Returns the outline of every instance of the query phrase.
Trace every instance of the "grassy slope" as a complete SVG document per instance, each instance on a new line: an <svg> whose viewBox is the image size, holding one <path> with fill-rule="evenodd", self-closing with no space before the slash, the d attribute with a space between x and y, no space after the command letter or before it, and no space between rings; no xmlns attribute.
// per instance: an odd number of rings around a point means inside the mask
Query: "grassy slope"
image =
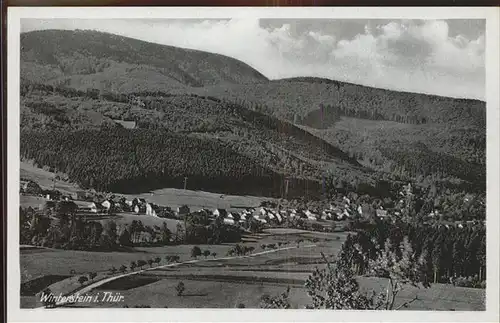
<svg viewBox="0 0 500 323"><path fill-rule="evenodd" d="M194 209L202 207L214 208L219 207L229 209L232 207L254 207L259 205L263 201L273 200L268 198L255 196L247 196L225 195L221 198L221 194L199 191L176 189L161 189L149 193L145 193L137 195L123 195L129 198L135 198L133 197L143 198L159 205L175 208L182 205L187 205ZM20 162L21 177L37 182L43 189L53 189L53 184L52 178L56 177L54 173L38 168L27 162ZM78 185L60 180L55 180L56 188L66 194L75 193L81 189ZM37 207L44 202L44 199L30 196L21 196L21 206L26 207L30 206Z"/></svg>
<svg viewBox="0 0 500 323"><path fill-rule="evenodd" d="M130 87L136 85L135 80L148 79L153 74L151 85L163 81L165 85L172 85L176 87L183 85L194 86L227 83L237 84L242 83L250 83L267 80L262 74L242 62L226 56L156 44L106 33L91 31L75 31L48 30L30 32L21 34L21 59L30 65L22 65L22 76L29 76L34 68L38 69L38 75L46 75L45 80L53 80L55 76L60 76L58 81L67 81L69 84L95 82L88 79L87 75L95 74L94 78L102 81L111 80L119 84L109 84L109 89L126 86ZM41 73L45 67L47 73ZM119 83L124 81L126 85Z"/></svg>

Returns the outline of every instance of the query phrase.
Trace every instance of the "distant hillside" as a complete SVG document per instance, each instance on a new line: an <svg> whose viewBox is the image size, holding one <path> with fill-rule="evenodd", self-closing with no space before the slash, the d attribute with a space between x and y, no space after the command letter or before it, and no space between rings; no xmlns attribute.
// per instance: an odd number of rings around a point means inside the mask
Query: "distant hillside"
<svg viewBox="0 0 500 323"><path fill-rule="evenodd" d="M135 124L135 129L131 129L130 136L138 135L142 131L159 131L166 136L176 134L188 140L209 140L234 153L244 156L264 169L280 176L283 183L284 177L309 182L310 189L315 186L319 189L319 184L326 169L335 168L338 175L342 175L346 178L366 178L370 173L353 158L328 142L288 122L243 107L237 104L212 98L193 95L172 95L164 93L137 93L133 95L101 95L96 91L83 92L65 88L54 88L44 85L22 83L21 115L22 143L29 132L36 131L37 135L67 132L69 136L74 131L87 130L118 129L123 128L123 124ZM26 142L25 158L32 158L43 166L45 162L30 153L31 149L39 150L43 148ZM159 149L156 142L144 142L153 146L146 149ZM228 155L222 152L220 157ZM184 149L191 149L188 144ZM207 164L212 163L208 157ZM85 132L88 136L94 133ZM154 154L150 157L155 160Z"/></svg>
<svg viewBox="0 0 500 323"><path fill-rule="evenodd" d="M322 180L325 171L356 182L379 177L417 178L429 182L441 180L457 183L463 181L484 189L486 170L486 102L386 90L321 78L303 77L269 81L261 74L242 62L220 55L149 43L124 37L92 31L70 31L48 30L21 34L21 75L23 84L21 119L24 130L99 129L104 126L133 121L139 129L160 129L202 139L214 139L228 145L232 150L250 158L260 165L278 174L316 181ZM32 86L46 89L33 91Z"/></svg>
<svg viewBox="0 0 500 323"><path fill-rule="evenodd" d="M477 100L458 99L431 95L395 91L375 88L319 78L293 78L273 81L265 84L216 86L209 86L193 90L197 93L234 99L240 99L259 104L266 105L271 112L281 118L299 123L311 113L320 111L323 107L324 113L337 114L365 119L393 121L410 124L439 123L469 124L485 128L486 120L486 107L485 102ZM330 126L335 123L331 121Z"/></svg>
<svg viewBox="0 0 500 323"><path fill-rule="evenodd" d="M219 84L242 84L267 81L266 77L246 64L233 58L211 53L156 44L111 34L93 31L81 31L46 30L21 33L21 76L38 81L63 83L76 88L83 87L102 88L102 90L116 91L120 92L146 85L179 88L186 86L196 87Z"/></svg>
<svg viewBox="0 0 500 323"><path fill-rule="evenodd" d="M54 167L57 170L65 170L71 179L83 187L92 187L98 190L125 193L139 193L165 187L181 187L185 176L189 176L190 188L226 193L247 194L262 196L279 196L283 181L281 176L258 165L252 160L231 150L225 145L212 140L206 140L155 130L131 130L120 128L109 128L100 130L82 130L69 132L61 131L23 131L21 142L21 156L32 159L39 165ZM304 188L308 186L307 181L293 181L291 195L306 195ZM319 184L313 191L318 194Z"/></svg>

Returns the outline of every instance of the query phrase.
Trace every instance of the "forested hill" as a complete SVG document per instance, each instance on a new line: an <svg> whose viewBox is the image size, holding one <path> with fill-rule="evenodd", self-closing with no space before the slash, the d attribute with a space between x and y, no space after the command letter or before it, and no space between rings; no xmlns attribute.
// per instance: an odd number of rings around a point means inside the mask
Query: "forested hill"
<svg viewBox="0 0 500 323"><path fill-rule="evenodd" d="M267 81L266 77L245 63L226 56L206 52L156 44L130 38L94 31L81 31L46 30L21 33L21 72L23 76L45 82L49 81L64 82L70 86L100 88L96 85L104 84L103 90L122 92L132 89L139 90L143 81L142 90L147 90L148 86L176 87L191 86L195 87L218 84L241 84Z"/></svg>
<svg viewBox="0 0 500 323"><path fill-rule="evenodd" d="M103 92L124 93L151 91L159 91L178 94L193 93L234 100L241 100L267 107L267 113L277 117L316 128L326 128L332 126L339 117L344 116L375 120L393 121L408 124L445 123L462 124L485 128L486 113L485 102L477 100L459 99L438 96L381 89L321 78L301 77L270 81L259 72L241 61L217 54L145 42L140 40L94 31L80 31L46 30L21 33L21 74L23 78L39 83L62 85L80 90L97 89ZM320 123L314 122L315 115L327 115L329 121Z"/></svg>
<svg viewBox="0 0 500 323"><path fill-rule="evenodd" d="M336 119L342 116L354 117L363 119L393 121L408 124L440 123L465 124L485 128L486 122L486 105L483 101L468 99L460 99L424 94L395 91L364 86L350 83L312 77L310 78L296 78L277 80L264 84L256 84L252 86L238 85L219 86L215 85L193 90L197 93L236 99L243 99L258 104L266 105L271 113L281 118L296 122L301 124L311 114L316 113L330 117L331 121L321 126L323 128L333 126ZM317 128L321 128L313 124Z"/></svg>
<svg viewBox="0 0 500 323"><path fill-rule="evenodd" d="M164 129L191 137L215 139L267 169L281 175L310 180L322 181L326 170L352 183L377 178L416 179L420 181L463 183L484 190L486 170L486 102L388 90L312 77L301 77L271 81L246 64L225 56L155 44L101 32L48 30L21 34L21 76L23 81L21 114L22 126L26 130L68 130L98 128L104 123L135 120L139 129Z"/></svg>
<svg viewBox="0 0 500 323"><path fill-rule="evenodd" d="M255 193L280 196L285 177L290 179L290 194L306 194L305 190L310 190L312 194L321 194L321 182L325 169L335 167L337 175L345 179L366 178L370 172L346 153L322 139L290 123L231 102L193 95L174 95L158 92L123 95L101 94L97 91L78 91L68 88L21 82L21 137L22 157L31 159L40 166L49 166L63 172L71 171L70 177L84 186L98 186L102 188L118 188L116 178L126 177L120 183L125 186L145 189L178 186L178 179L187 176L201 179L198 189L219 187L219 192L242 194L242 186L246 185ZM123 141L132 140L127 150L111 148L106 158L95 163L97 157L106 150L100 147L109 145L84 138L104 135L103 130L115 129ZM109 175L103 170L92 173L91 168L101 164L106 169L122 168L130 170L139 167L141 171L127 175L115 170ZM147 156L141 159L128 158L129 150L137 146L137 141L141 150L148 151ZM225 169L208 172L205 168L224 162L227 157L235 172ZM179 147L171 152L164 146L165 142L175 142ZM215 174L226 179L227 188L223 190ZM175 171L175 175L167 175L166 171L157 167L169 164L168 171ZM83 159L74 149L96 157ZM50 144L53 139L63 136L69 139ZM261 170L246 174L253 164ZM133 128L126 132L120 132L124 125ZM196 159L190 154L200 154ZM260 188L255 183L260 183L264 186ZM195 178L190 183L198 183ZM208 149L201 149L205 144ZM81 165L75 168L72 164ZM186 164L194 163L186 168Z"/></svg>
<svg viewBox="0 0 500 323"><path fill-rule="evenodd" d="M133 130L116 127L97 130L81 130L69 132L57 130L47 131L22 131L21 156L35 161L38 165L48 166L67 173L71 180L83 187L92 187L98 190L125 193L138 193L166 187L182 187L184 176L188 176L190 188L193 189L235 194L248 194L262 196L280 196L283 180L282 176L257 164L254 160L235 152L226 145L217 141L183 136L162 130L139 129ZM320 194L319 183L305 180L293 180L289 196L302 196L306 194L305 188L310 189L313 194Z"/></svg>

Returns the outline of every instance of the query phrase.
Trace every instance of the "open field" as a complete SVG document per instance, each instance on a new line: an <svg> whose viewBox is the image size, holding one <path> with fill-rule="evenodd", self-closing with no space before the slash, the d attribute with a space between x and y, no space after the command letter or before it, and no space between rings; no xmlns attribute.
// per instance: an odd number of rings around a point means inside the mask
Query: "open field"
<svg viewBox="0 0 500 323"><path fill-rule="evenodd" d="M329 256L337 253L345 239L346 233L319 233L300 230L271 229L254 237L256 241L245 245L254 246L256 254L262 252L259 245L287 241L294 242L289 244L291 249L274 251L250 257L226 257L225 254L233 245L200 246L202 250L208 249L217 252L217 257L199 257L199 261L168 267L163 259L160 267L114 280L104 284L89 292L102 294L106 291L118 292L125 297L123 303L96 303L91 306L104 307L115 307L143 305L154 307L186 307L233 308L242 303L247 307L258 307L262 294L276 295L286 290L287 286L291 286L290 299L294 308L304 308L310 301L303 286L312 269L325 266L320 254L322 252ZM98 253L34 248L21 250L21 265L31 271L23 273L24 282L37 277L51 283L55 280L63 279L50 287L61 286L72 280L74 289L76 278L67 278L71 269L83 274L92 271L101 271L96 281L110 276L105 272L112 266L119 267L122 263L127 265L130 261L168 255L180 255L181 262L190 261L190 245L148 248L135 248L133 252ZM419 300L411 304L410 309L447 310L483 310L485 290L464 288L447 285L436 284L428 289L409 288L402 292L396 304L412 299L418 293ZM385 279L360 277L359 281L362 289L368 291L382 289L386 284ZM321 238L316 246L295 248L295 240L306 236ZM26 308L35 307L36 299L25 294L22 298L22 306ZM184 282L186 287L185 296L176 296L175 287L180 281ZM70 306L89 306L84 303Z"/></svg>
<svg viewBox="0 0 500 323"><path fill-rule="evenodd" d="M107 270L113 266L118 267L123 264L127 265L132 261L142 259L146 260L152 257L171 255L179 255L182 261L190 259L190 251L193 245L178 245L176 246L148 247L137 247L128 252L97 252L51 249L52 248L42 248L23 246L20 251L20 257L21 267L25 269L21 273L21 282L25 282L46 275L69 275L71 270L75 270L77 274L83 274L92 271L98 271ZM267 235L263 234L255 237L256 242L244 243L244 245L255 247L256 251L260 251L260 245L263 244L275 243L279 241L295 241L300 234L306 234L307 230L295 234ZM208 249L217 253L219 257L225 255L234 245L226 244L228 245L199 245L202 250ZM278 252L285 258L306 255L310 255L312 251L307 249L297 249ZM331 254L338 251L343 241L343 237L341 240L328 241L328 245L319 246L317 250L329 250ZM240 259L240 261L249 261L246 259Z"/></svg>
<svg viewBox="0 0 500 323"><path fill-rule="evenodd" d="M104 223L110 220L116 221L117 225L124 224L129 224L134 220L142 222L144 226L149 226L153 227L154 225L161 226L165 221L169 230L173 233L177 232L176 227L179 222L182 225L184 225L183 221L174 219L166 218L152 217L154 216L139 215L132 213L120 213L115 216L108 216L100 217L97 219L92 219Z"/></svg>
<svg viewBox="0 0 500 323"><path fill-rule="evenodd" d="M46 199L42 197L27 195L20 195L20 206L24 208L32 207L33 208L39 208L43 207L43 206L46 201Z"/></svg>
<svg viewBox="0 0 500 323"><path fill-rule="evenodd" d="M54 187L54 183L55 173L47 171L43 169L36 167L29 163L21 161L20 164L20 177L23 178L34 181L38 184L44 189L51 189ZM75 184L60 180L55 180L55 185L56 189L60 191L64 194L74 193L80 190L79 186Z"/></svg>
<svg viewBox="0 0 500 323"><path fill-rule="evenodd" d="M223 208L228 210L235 211L240 208L255 207L259 206L262 201L271 201L274 199L270 198L251 196L241 196L225 195L201 191L196 191L171 188L166 188L150 192L132 195L122 195L129 199L138 198L143 198L149 201L162 206L168 206L174 209L183 205L187 205L194 210L204 208ZM55 174L40 168L35 167L27 162L20 162L20 168L21 178L25 178L37 182L43 189L52 189L54 185L53 179L55 178ZM59 180L55 180L55 188L65 194L74 193L81 190L79 186L75 184ZM34 203L32 200L21 197L21 206L28 207ZM33 205L37 207L40 203Z"/></svg>
<svg viewBox="0 0 500 323"><path fill-rule="evenodd" d="M133 197L143 198L156 204L176 208L183 205L187 205L191 208L195 209L207 208L211 209L218 208L223 208L228 210L235 211L243 207L258 207L262 201L266 200L267 201L273 200L272 198L268 198L251 196L244 196L224 195L216 193L212 193L201 191L196 191L171 188L163 188L165 189L155 190L150 193L146 193L135 195L124 195L130 198L135 198Z"/></svg>

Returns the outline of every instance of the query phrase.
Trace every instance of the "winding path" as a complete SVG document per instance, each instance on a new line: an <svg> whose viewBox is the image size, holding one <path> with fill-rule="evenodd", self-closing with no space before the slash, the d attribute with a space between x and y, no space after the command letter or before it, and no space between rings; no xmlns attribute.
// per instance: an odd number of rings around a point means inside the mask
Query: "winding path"
<svg viewBox="0 0 500 323"><path fill-rule="evenodd" d="M75 296L79 295L82 296L96 288L112 281L125 277L139 274L148 271L152 271L161 268L174 267L179 266L185 264L189 264L201 262L206 261L213 261L226 260L248 258L259 256L265 254L286 250L301 248L306 248L315 247L318 245L314 244L312 245L308 245L297 247L294 246L264 251L242 256L227 257L207 259L198 259L186 261L185 262L173 263L158 266L139 270L140 271L135 271L110 277L100 280L88 285L74 293L67 296ZM70 304L67 302L60 302L55 305L57 306Z"/></svg>

